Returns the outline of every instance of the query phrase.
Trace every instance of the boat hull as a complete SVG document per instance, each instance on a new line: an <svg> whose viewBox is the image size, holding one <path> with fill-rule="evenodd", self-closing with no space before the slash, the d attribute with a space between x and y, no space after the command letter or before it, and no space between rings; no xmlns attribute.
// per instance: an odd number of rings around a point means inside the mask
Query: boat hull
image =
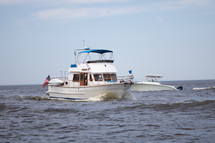
<svg viewBox="0 0 215 143"><path fill-rule="evenodd" d="M101 96L104 98L111 98L118 99L122 99L123 97L128 91L131 86L131 84L122 84L118 83L120 84L107 85L89 86L80 86L76 87L62 86L55 86L49 85L49 89L47 93L50 97L51 98L64 99L79 100L88 99Z"/></svg>
<svg viewBox="0 0 215 143"><path fill-rule="evenodd" d="M131 87L131 91L156 91L171 90L177 90L174 86L164 85L160 84L160 85L153 84L141 83L137 83L133 84L133 86Z"/></svg>

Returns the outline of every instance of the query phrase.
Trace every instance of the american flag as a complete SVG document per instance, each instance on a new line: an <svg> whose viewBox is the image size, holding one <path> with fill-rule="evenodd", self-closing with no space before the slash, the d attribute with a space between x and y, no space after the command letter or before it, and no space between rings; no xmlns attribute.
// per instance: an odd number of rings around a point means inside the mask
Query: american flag
<svg viewBox="0 0 215 143"><path fill-rule="evenodd" d="M48 84L50 80L50 76L48 74L48 76L45 80L44 85L43 83L43 88L45 88Z"/></svg>

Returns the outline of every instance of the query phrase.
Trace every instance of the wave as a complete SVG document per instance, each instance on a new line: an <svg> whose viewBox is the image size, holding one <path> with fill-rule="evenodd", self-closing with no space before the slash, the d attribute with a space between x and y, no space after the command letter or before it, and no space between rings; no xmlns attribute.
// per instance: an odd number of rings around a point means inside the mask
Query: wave
<svg viewBox="0 0 215 143"><path fill-rule="evenodd" d="M44 95L40 96L27 96L24 98L31 100L38 100L36 101L45 100L50 100L49 96L47 95Z"/></svg>
<svg viewBox="0 0 215 143"><path fill-rule="evenodd" d="M22 95L15 95L13 96L9 96L8 99L17 100L22 100L26 97Z"/></svg>
<svg viewBox="0 0 215 143"><path fill-rule="evenodd" d="M4 99L17 100L22 100L26 99L31 100L43 100L48 99L50 98L46 95L38 96L32 96L18 95L14 95L6 97L7 96L1 95L0 94L0 99Z"/></svg>
<svg viewBox="0 0 215 143"><path fill-rule="evenodd" d="M121 100L131 100L133 99L130 92L126 92L122 97L123 98L118 98L118 95L114 93L110 93L102 94L86 99L79 99L75 100L59 98L50 98L50 96L49 95L35 96L30 96L18 95L10 96L6 98L4 95L0 95L0 99L4 99L17 100L34 100L38 101L51 100L61 101L70 102L80 102L97 101L104 101Z"/></svg>
<svg viewBox="0 0 215 143"><path fill-rule="evenodd" d="M166 112L173 111L185 111L190 110L194 111L195 109L200 111L202 110L206 110L215 111L215 100L210 100L200 101L188 100L190 101L178 102L172 103L154 104L154 102L153 102L150 104L145 104L142 102L137 103L136 101L131 101L135 103L131 104L128 106L118 107L120 108L116 110L124 110L129 111L127 110L136 111L142 111L150 109L148 110L162 111Z"/></svg>
<svg viewBox="0 0 215 143"><path fill-rule="evenodd" d="M181 103L173 103L170 105L177 106L191 106L189 107L196 106L201 106L210 104L214 104L215 102L215 100L211 100L199 101L191 100L187 100Z"/></svg>
<svg viewBox="0 0 215 143"><path fill-rule="evenodd" d="M2 105L0 102L0 112L6 109L8 107L3 103Z"/></svg>
<svg viewBox="0 0 215 143"><path fill-rule="evenodd" d="M118 93L108 93L102 94L89 98L83 101L106 101L121 100L133 100L132 96L130 92L126 92L122 97L123 98L119 98L117 94Z"/></svg>
<svg viewBox="0 0 215 143"><path fill-rule="evenodd" d="M70 108L48 108L44 110L44 112L55 113L76 113L80 111Z"/></svg>
<svg viewBox="0 0 215 143"><path fill-rule="evenodd" d="M0 99L4 99L5 98L4 95L0 95Z"/></svg>
<svg viewBox="0 0 215 143"><path fill-rule="evenodd" d="M180 111L193 110L197 109L200 110L205 110L209 109L210 110L214 109L215 105L215 100L207 100L203 101L187 101L179 103L164 104L160 104L156 106L156 104L153 108L156 110L182 110Z"/></svg>

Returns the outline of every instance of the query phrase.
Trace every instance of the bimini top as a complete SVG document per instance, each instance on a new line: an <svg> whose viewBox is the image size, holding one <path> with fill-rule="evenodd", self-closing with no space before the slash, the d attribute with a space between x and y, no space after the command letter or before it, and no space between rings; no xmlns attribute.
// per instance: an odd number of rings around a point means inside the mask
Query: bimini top
<svg viewBox="0 0 215 143"><path fill-rule="evenodd" d="M162 78L164 76L156 75L147 75L144 77L149 78Z"/></svg>
<svg viewBox="0 0 215 143"><path fill-rule="evenodd" d="M108 53L112 53L114 52L110 50L100 49L94 49L90 50L87 50L79 52L78 54L85 53L97 53L101 54Z"/></svg>

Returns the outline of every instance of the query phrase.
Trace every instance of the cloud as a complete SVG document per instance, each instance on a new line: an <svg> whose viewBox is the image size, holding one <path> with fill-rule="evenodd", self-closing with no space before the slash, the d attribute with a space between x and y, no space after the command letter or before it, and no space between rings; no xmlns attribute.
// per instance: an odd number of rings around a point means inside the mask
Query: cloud
<svg viewBox="0 0 215 143"><path fill-rule="evenodd" d="M211 4L213 0L183 0L179 1L179 4L186 5L192 5L205 6L210 4L210 2Z"/></svg>
<svg viewBox="0 0 215 143"><path fill-rule="evenodd" d="M50 1L48 0L0 0L0 5L10 5L17 4L30 3L41 2Z"/></svg>
<svg viewBox="0 0 215 143"><path fill-rule="evenodd" d="M36 20L59 20L66 19L70 20L77 19L84 19L104 17L111 16L131 14L135 14L145 12L154 12L167 11L178 10L195 6L206 6L211 4L215 0L170 0L172 1L167 0L156 2L152 2L145 4L145 2L140 2L143 3L135 6L136 3L135 0L0 0L0 5L22 4L33 3L39 3L43 5L43 6L48 5L49 9L46 9L36 12L33 15ZM130 6L125 7L121 6L125 3L126 5L131 3L134 7ZM164 20L162 18L158 18L161 24L164 24ZM98 4L103 4L103 3L107 4L106 8L100 7L102 6ZM119 3L122 5L114 5L115 7L114 8L112 3ZM51 7L55 6L54 7L56 8L49 8ZM91 4L97 4L95 5L89 5Z"/></svg>
<svg viewBox="0 0 215 143"><path fill-rule="evenodd" d="M126 2L131 0L62 0L62 1L70 3L84 4L99 3L111 3Z"/></svg>
<svg viewBox="0 0 215 143"><path fill-rule="evenodd" d="M164 27L168 27L165 21L161 16L157 15L155 15L156 19L159 21L160 25L162 25Z"/></svg>
<svg viewBox="0 0 215 143"><path fill-rule="evenodd" d="M67 4L65 3L74 4L88 4L103 3L118 3L130 1L131 0L60 0L62 1L56 0L0 0L0 5L10 5L19 4L34 3L46 3L44 2L53 3L59 3L64 4L62 3Z"/></svg>
<svg viewBox="0 0 215 143"><path fill-rule="evenodd" d="M78 19L91 18L95 18L102 17L119 15L130 14L140 13L140 12L144 11L144 9L132 8L84 8L74 9L61 8L57 9L53 9L45 10L39 12L35 14L36 19L45 20L50 20L69 19Z"/></svg>
<svg viewBox="0 0 215 143"><path fill-rule="evenodd" d="M62 8L48 9L40 11L34 14L34 17L38 20L59 20L66 19L70 20L79 19L84 19L95 18L111 16L122 15L131 14L135 14L145 12L154 12L165 11L178 10L190 7L194 5L201 6L209 5L213 0L203 0L205 1L199 0L176 0L172 1L164 1L160 2L150 3L147 5L138 6L130 7L119 7L111 8L113 7L103 8L98 6L98 7L77 8ZM73 3L85 4L94 3L100 3L123 2L132 1L130 0L63 0L60 2ZM166 25L165 24L164 20L160 17L158 17L159 22L164 25Z"/></svg>
<svg viewBox="0 0 215 143"><path fill-rule="evenodd" d="M150 3L147 5L144 6L149 10L147 11L155 12L162 11L166 11L179 10L187 8L194 8L210 6L212 3L213 5L214 0L174 0L170 1L162 1L154 3Z"/></svg>

